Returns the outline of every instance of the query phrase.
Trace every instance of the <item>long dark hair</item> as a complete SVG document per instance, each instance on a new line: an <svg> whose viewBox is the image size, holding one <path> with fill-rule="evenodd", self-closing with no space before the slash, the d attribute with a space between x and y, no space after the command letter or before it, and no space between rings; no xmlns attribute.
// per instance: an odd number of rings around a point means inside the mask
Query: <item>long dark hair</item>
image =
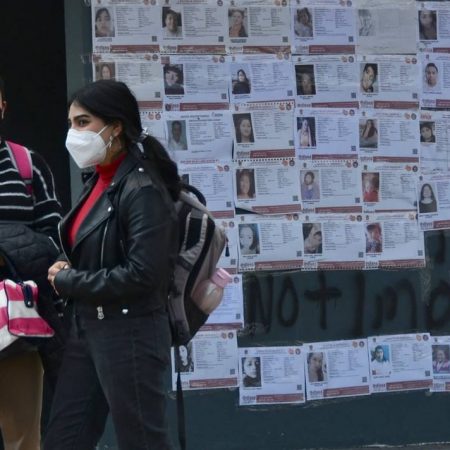
<svg viewBox="0 0 450 450"><path fill-rule="evenodd" d="M178 198L181 188L181 183L176 163L171 160L167 152L160 142L152 136L143 133L137 100L126 84L122 82L111 80L99 80L83 87L73 94L68 105L74 103L85 109L108 124L118 121L122 124L125 148L147 168L153 177L158 177L166 187L173 200Z"/></svg>

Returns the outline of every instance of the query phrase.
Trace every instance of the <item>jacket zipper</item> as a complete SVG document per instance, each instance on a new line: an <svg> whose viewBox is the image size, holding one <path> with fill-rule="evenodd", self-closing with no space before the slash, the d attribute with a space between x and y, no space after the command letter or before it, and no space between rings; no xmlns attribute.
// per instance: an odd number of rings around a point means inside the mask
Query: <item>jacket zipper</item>
<svg viewBox="0 0 450 450"><path fill-rule="evenodd" d="M66 259L70 264L71 265L70 259L69 258L64 248L64 246L62 238L61 227L61 222L62 222L61 220L58 224L58 233L61 244L61 248Z"/></svg>
<svg viewBox="0 0 450 450"><path fill-rule="evenodd" d="M106 234L108 230L109 222L109 218L104 229L102 240L101 248L101 252L100 267L103 267L104 257L104 250L106 238Z"/></svg>
<svg viewBox="0 0 450 450"><path fill-rule="evenodd" d="M64 248L64 246L62 238L61 227L61 223L62 221L61 220L58 224L58 231L59 239L61 244L61 248L65 258L70 265L71 267L71 263L69 258ZM61 298L61 301L64 309L66 307L68 302L68 298ZM58 312L58 316L62 317L63 315L63 313L62 312Z"/></svg>

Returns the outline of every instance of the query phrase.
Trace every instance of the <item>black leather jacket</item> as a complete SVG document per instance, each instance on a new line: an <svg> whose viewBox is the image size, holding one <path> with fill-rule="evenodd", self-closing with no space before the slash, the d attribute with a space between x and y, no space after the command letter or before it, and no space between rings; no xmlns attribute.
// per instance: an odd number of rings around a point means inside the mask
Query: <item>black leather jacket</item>
<svg viewBox="0 0 450 450"><path fill-rule="evenodd" d="M96 182L97 175L93 176L86 184L79 201L60 223L60 238L65 257L59 257L70 262L71 268L59 271L54 280L55 288L62 297L70 298L74 303L75 309L81 316L103 318L113 317L120 313L134 316L144 314L166 306L168 288L178 247L178 227L174 204L166 190L153 182L151 177L130 153L120 165L111 184L97 201L79 228L74 246L70 248L67 238L69 227L75 214L88 196Z"/></svg>

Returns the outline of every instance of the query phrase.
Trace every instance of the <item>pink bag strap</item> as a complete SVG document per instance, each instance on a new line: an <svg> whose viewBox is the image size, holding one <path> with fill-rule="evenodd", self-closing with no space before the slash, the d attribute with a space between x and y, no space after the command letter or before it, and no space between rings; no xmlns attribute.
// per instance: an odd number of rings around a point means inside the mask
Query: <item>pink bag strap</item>
<svg viewBox="0 0 450 450"><path fill-rule="evenodd" d="M11 149L18 171L25 183L28 194L32 195L32 183L33 177L31 156L29 150L25 147L21 145L8 141L7 143Z"/></svg>

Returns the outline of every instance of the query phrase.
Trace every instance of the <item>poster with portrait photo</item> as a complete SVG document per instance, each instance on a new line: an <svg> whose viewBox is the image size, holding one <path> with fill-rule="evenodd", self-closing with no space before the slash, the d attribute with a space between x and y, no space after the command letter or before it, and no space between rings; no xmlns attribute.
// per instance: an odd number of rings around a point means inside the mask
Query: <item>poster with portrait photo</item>
<svg viewBox="0 0 450 450"><path fill-rule="evenodd" d="M296 106L299 108L335 108L356 109L360 106L357 100L357 94L359 83L359 74L355 55L339 54L335 55L326 54L318 55L292 56L292 71L295 82ZM311 94L304 94L308 92Z"/></svg>
<svg viewBox="0 0 450 450"><path fill-rule="evenodd" d="M358 142L358 127L357 110L352 108L296 108L294 113L295 127L295 143L296 153L299 159L323 159L327 157L330 159L357 158ZM312 143L312 146L308 146L307 143Z"/></svg>
<svg viewBox="0 0 450 450"><path fill-rule="evenodd" d="M231 161L232 157L233 131L231 115L230 111L226 110L170 111L165 110L164 115L168 144L167 148L172 158L176 161L207 159L211 161Z"/></svg>
<svg viewBox="0 0 450 450"><path fill-rule="evenodd" d="M365 1L359 0L357 7L357 25L356 42L357 40L356 52L360 54L378 54L382 55L397 54L414 54L416 51L417 35L416 27L417 17L415 8L412 1L401 1L385 3L381 2Z"/></svg>
<svg viewBox="0 0 450 450"><path fill-rule="evenodd" d="M450 111L440 111L422 110L420 114L420 122L419 126L420 140L420 168L422 174L441 173L447 172L450 167L450 136L447 130L450 122Z"/></svg>
<svg viewBox="0 0 450 450"><path fill-rule="evenodd" d="M447 174L442 172L437 172L433 174L422 174L417 182L417 200L418 220L421 230L426 231L436 229L450 229L450 180Z"/></svg>
<svg viewBox="0 0 450 450"><path fill-rule="evenodd" d="M363 219L361 214L347 213L341 214L336 212L331 215L325 211L322 214L310 213L302 215L302 230L304 246L304 270L360 270L365 268L365 245Z"/></svg>
<svg viewBox="0 0 450 450"><path fill-rule="evenodd" d="M293 119L294 101L269 101L236 103L234 106L233 118L235 133L235 141L233 157L238 159L293 158L295 155L294 136L294 123Z"/></svg>
<svg viewBox="0 0 450 450"><path fill-rule="evenodd" d="M305 359L306 391L307 401L331 398L357 396L370 394L369 371L367 353L367 342L365 338L355 340L347 340L307 343L302 346L306 354Z"/></svg>
<svg viewBox="0 0 450 450"><path fill-rule="evenodd" d="M450 24L448 19L450 12L450 4L446 1L436 1L416 2L417 12L417 23L419 50L426 53L441 52L447 52L450 47Z"/></svg>
<svg viewBox="0 0 450 450"><path fill-rule="evenodd" d="M362 194L362 203L365 212L405 212L407 211L416 213L417 209L417 201L416 186L419 175L419 159L416 157L405 157L401 158L393 156L386 156L382 157L375 157L364 161L361 168L360 183Z"/></svg>
<svg viewBox="0 0 450 450"><path fill-rule="evenodd" d="M335 158L321 158L301 161L298 173L298 181L300 185L301 192L302 210L306 213L320 213L324 212L331 213L358 213L362 212L361 192L361 166L357 159Z"/></svg>
<svg viewBox="0 0 450 450"><path fill-rule="evenodd" d="M314 0L302 0L301 5L291 3L291 30L292 54L308 54L313 50L321 55L328 54L355 53L355 35L356 29L354 15L354 10L349 3L344 2L328 1L327 2ZM319 26L325 22L328 26Z"/></svg>
<svg viewBox="0 0 450 450"><path fill-rule="evenodd" d="M147 58L142 54L136 53L132 55L128 54L110 53L92 54L93 64L93 75L95 80L102 79L114 79L126 83L136 98L140 107L148 109L163 109L163 92L164 85L160 60L160 56L154 53L151 58Z"/></svg>
<svg viewBox="0 0 450 450"><path fill-rule="evenodd" d="M378 108L372 109L358 110L356 114L359 125L359 153L363 160L373 159L380 157L405 157L411 160L416 159L419 154L419 129L418 124L420 115L417 110L411 109L387 109Z"/></svg>
<svg viewBox="0 0 450 450"><path fill-rule="evenodd" d="M269 214L298 213L301 211L299 185L297 177L297 168L298 162L293 158L266 158L268 159L235 160L235 178L234 182L235 198L235 207L261 214Z"/></svg>
<svg viewBox="0 0 450 450"><path fill-rule="evenodd" d="M231 96L232 103L270 101L293 100L294 96L292 69L291 62L287 55L283 56L271 54L246 54L244 55L232 55L230 65L230 74L231 84L230 86Z"/></svg>
<svg viewBox="0 0 450 450"><path fill-rule="evenodd" d="M218 388L237 387L239 384L238 376L237 339L236 330L217 330L207 331L199 330L191 342L192 348L191 356L192 360L192 370L187 370L180 373L182 388L184 390L215 389ZM177 378L178 374L175 370L176 366L176 347L171 347L172 377L172 390L177 391ZM188 350L182 349L182 355L188 354ZM186 362L187 357L182 356Z"/></svg>
<svg viewBox="0 0 450 450"><path fill-rule="evenodd" d="M290 9L287 1L282 4L276 4L273 0L272 4L259 2L250 2L242 3L238 6L229 6L228 11L228 29L226 35L227 53L260 53L259 48L269 47L276 48L282 54L289 52L290 46Z"/></svg>
<svg viewBox="0 0 450 450"><path fill-rule="evenodd" d="M161 53L169 55L177 54L182 55L224 55L226 52L226 41L228 39L228 22L227 18L228 8L223 2L170 2L166 1L165 5L171 4L174 6L162 6L166 10L161 10L160 19L163 26L159 26L161 36ZM174 10L177 16L176 31L171 23L171 15L165 17L166 12Z"/></svg>
<svg viewBox="0 0 450 450"><path fill-rule="evenodd" d="M433 379L433 384L430 390L433 392L450 392L450 336L432 336L432 357Z"/></svg>
<svg viewBox="0 0 450 450"><path fill-rule="evenodd" d="M188 159L186 160L180 159L178 162L178 170L182 177L188 176L188 183L196 188L202 193L206 200L210 213L216 218L229 218L234 216L233 189L231 161L192 160Z"/></svg>
<svg viewBox="0 0 450 450"><path fill-rule="evenodd" d="M163 71L166 95L164 101L166 110L225 110L229 109L229 94L228 96L229 73L228 66L223 56L218 57L209 55L164 55L160 57L163 64Z"/></svg>
<svg viewBox="0 0 450 450"><path fill-rule="evenodd" d="M324 245L326 238L322 223L316 214L308 214L302 215L300 219L301 223L300 237L302 246L303 270L318 270L320 263L327 261L327 256L324 250Z"/></svg>
<svg viewBox="0 0 450 450"><path fill-rule="evenodd" d="M410 334L384 335L368 337L367 340L370 351L370 380L373 393L412 390L431 389L433 377L432 366L431 338L429 333L412 333Z"/></svg>
<svg viewBox="0 0 450 450"><path fill-rule="evenodd" d="M298 213L290 214L265 215L255 214L236 214L236 221L238 225L239 241L239 263L238 268L239 272L252 271L300 269L303 264L302 251L300 215Z"/></svg>
<svg viewBox="0 0 450 450"><path fill-rule="evenodd" d="M420 65L417 55L388 55L358 55L357 59L359 67L359 84L358 97L360 101L360 107L365 109L378 108L397 110L410 109L417 109L419 105L420 88L418 81L420 74Z"/></svg>
<svg viewBox="0 0 450 450"><path fill-rule="evenodd" d="M277 404L300 404L305 402L304 367L303 351L301 346L279 346L275 347L247 347L239 348L239 368L240 374L239 397L239 406Z"/></svg>
<svg viewBox="0 0 450 450"><path fill-rule="evenodd" d="M383 268L390 269L415 268L420 268L425 266L425 254L424 233L420 231L417 219L417 214L412 212L381 212L379 213L363 214L363 221L365 229L366 242L365 247L365 269L370 270Z"/></svg>
<svg viewBox="0 0 450 450"><path fill-rule="evenodd" d="M420 77L422 89L421 100L421 106L425 108L447 108L450 103L450 90L447 88L449 79L447 75L450 70L450 54L446 53L419 54L421 65L421 73Z"/></svg>
<svg viewBox="0 0 450 450"><path fill-rule="evenodd" d="M156 53L160 50L159 44L161 7L149 2L142 4L142 2L126 2L126 7L124 7L123 2L113 1L104 2L104 6L98 5L98 2L92 2L91 12L92 22L92 38L93 42L92 49L93 53L117 53L118 48L123 53L137 53L141 52Z"/></svg>

